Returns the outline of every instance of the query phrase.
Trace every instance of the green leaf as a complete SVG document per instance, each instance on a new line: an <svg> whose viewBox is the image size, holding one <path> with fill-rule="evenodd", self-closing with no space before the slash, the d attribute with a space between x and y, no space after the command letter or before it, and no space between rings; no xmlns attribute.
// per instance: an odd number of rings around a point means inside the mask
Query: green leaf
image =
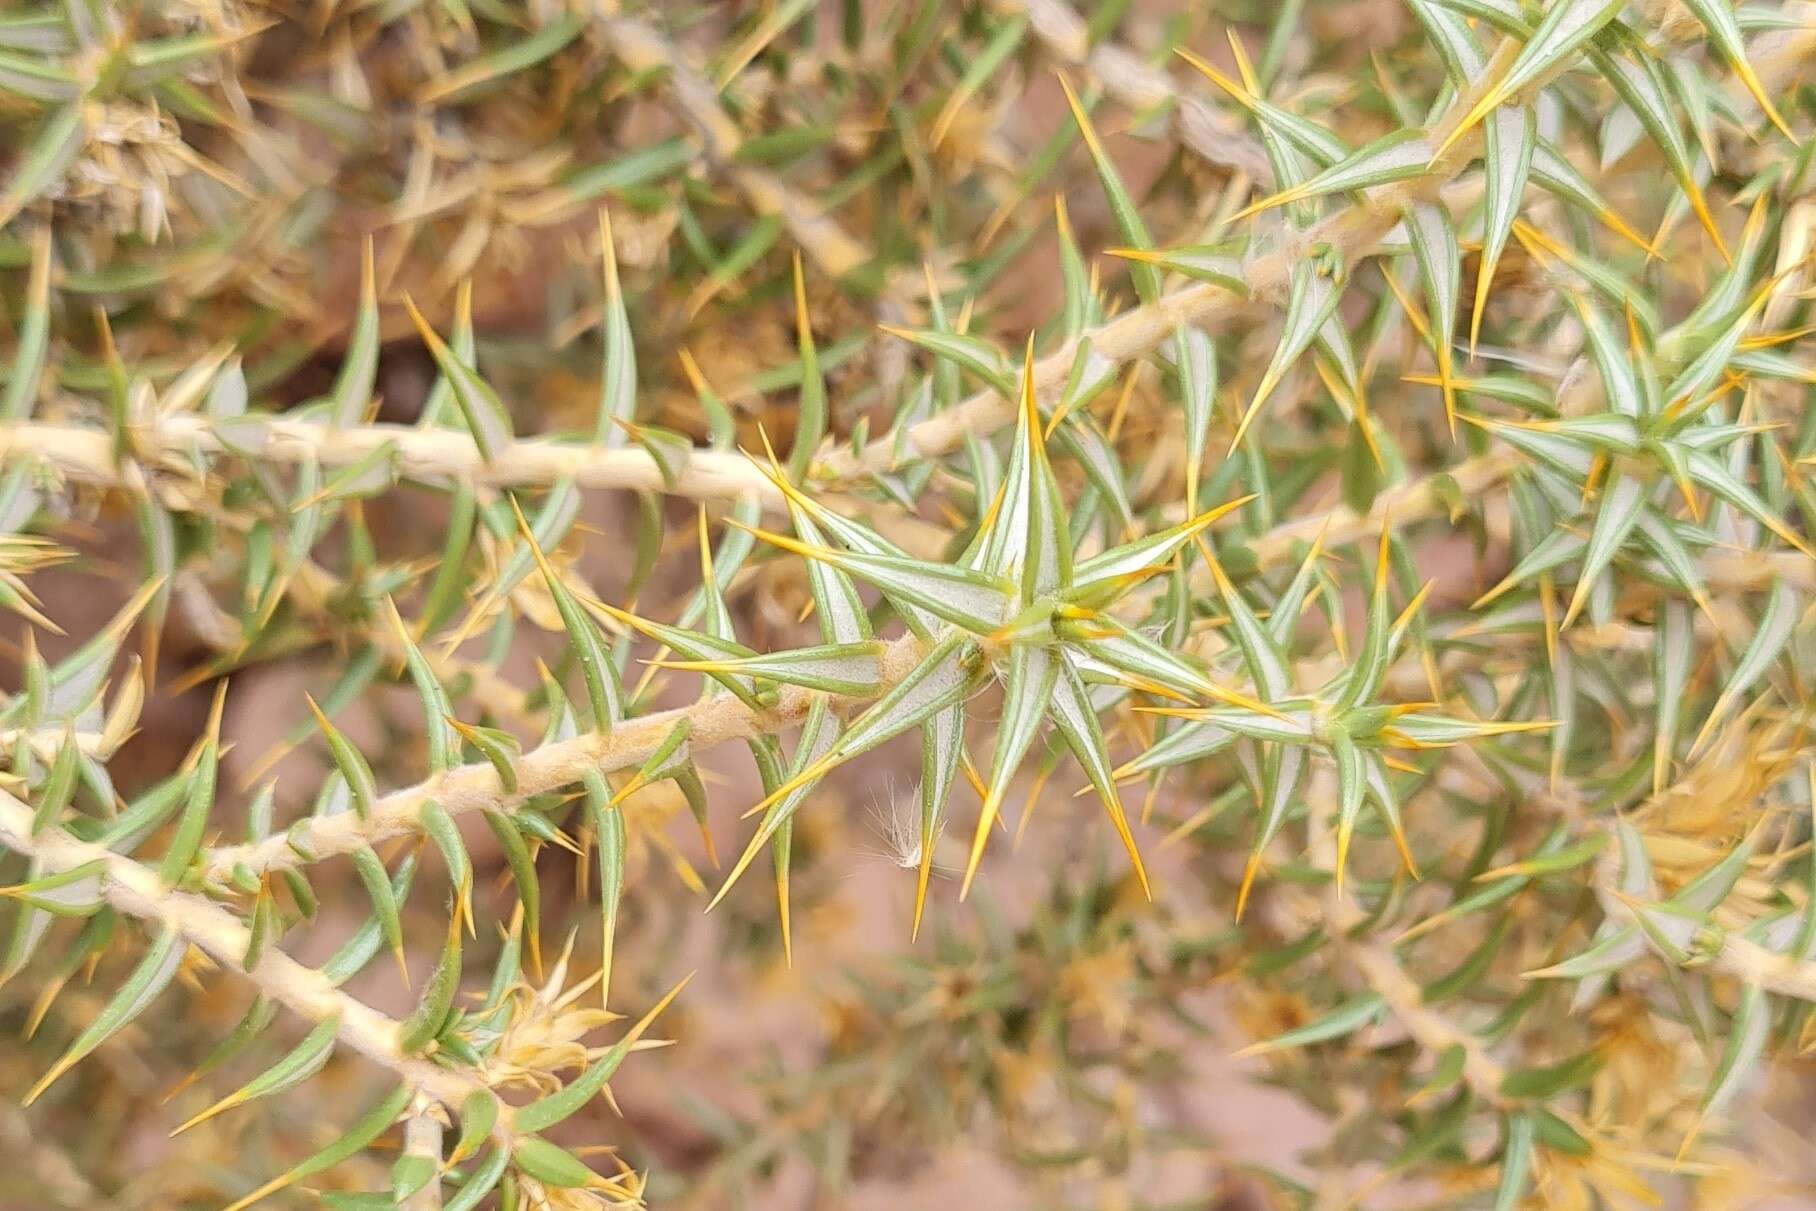
<svg viewBox="0 0 1816 1211"><path fill-rule="evenodd" d="M1379 995L1370 993L1351 999L1320 1018L1268 1040L1251 1045L1238 1052L1238 1056L1256 1056L1302 1047L1341 1038L1377 1020L1385 1011L1385 1003Z"/></svg>
<svg viewBox="0 0 1816 1211"><path fill-rule="evenodd" d="M1086 112L1081 105L1068 80L1062 72L1059 78L1069 107L1091 158L1117 228L1126 243L1138 249L1148 249L1153 245L1138 208L1126 189ZM1141 303L1152 305L1160 296L1160 276L1153 267L1140 261L1131 263L1131 279Z"/></svg>
<svg viewBox="0 0 1816 1211"><path fill-rule="evenodd" d="M1516 1069L1509 1071L1500 1084L1500 1092L1509 1099L1546 1099L1586 1083L1600 1067L1602 1058L1593 1051L1586 1051L1551 1065Z"/></svg>
<svg viewBox="0 0 1816 1211"><path fill-rule="evenodd" d="M72 165L83 146L87 135L86 101L79 97L69 101L45 118L20 159L13 166L9 181L0 191L0 228L4 226L45 191Z"/></svg>
<svg viewBox="0 0 1816 1211"><path fill-rule="evenodd" d="M224 1211L240 1211L297 1182L339 1164L365 1149L397 1119L415 1094L409 1084L399 1086L371 1108L339 1138L289 1170L227 1207Z"/></svg>
<svg viewBox="0 0 1816 1211"><path fill-rule="evenodd" d="M233 1092L187 1120L172 1132L173 1137L224 1112L260 1098L283 1092L304 1082L321 1070L331 1055L340 1021L337 1014L318 1023L295 1048L268 1069Z"/></svg>
<svg viewBox="0 0 1816 1211"><path fill-rule="evenodd" d="M352 329L341 365L330 392L328 414L332 425L341 428L357 425L363 420L374 393L379 354L380 332L372 241L367 237L362 248L360 293Z"/></svg>
<svg viewBox="0 0 1816 1211"><path fill-rule="evenodd" d="M398 1035L398 1047L407 1054L419 1053L439 1034L448 1020L461 975L460 913L452 909L441 954L429 978L417 1007L401 1024Z"/></svg>
<svg viewBox="0 0 1816 1211"><path fill-rule="evenodd" d="M389 875L382 861L369 845L362 845L351 852L350 857L355 870L373 906L381 932L396 961L400 971L408 984L408 973L405 958L403 934L398 900Z"/></svg>
<svg viewBox="0 0 1816 1211"><path fill-rule="evenodd" d="M327 742L336 767L346 784L354 811L362 821L369 820L377 799L376 784L369 764L355 746L331 723L311 696L305 694L305 700Z"/></svg>
<svg viewBox="0 0 1816 1211"><path fill-rule="evenodd" d="M1525 1191L1532 1159L1535 1128L1533 1116L1523 1113L1516 1113L1504 1117L1503 1124L1504 1133L1501 1154L1500 1174L1494 1196L1493 1211L1514 1211Z"/></svg>
<svg viewBox="0 0 1816 1211"><path fill-rule="evenodd" d="M22 1099L29 1106L55 1081L109 1038L131 1022L168 986L188 948L188 943L175 928L167 928L159 933L145 950L140 962L92 1023L82 1031L64 1054Z"/></svg>

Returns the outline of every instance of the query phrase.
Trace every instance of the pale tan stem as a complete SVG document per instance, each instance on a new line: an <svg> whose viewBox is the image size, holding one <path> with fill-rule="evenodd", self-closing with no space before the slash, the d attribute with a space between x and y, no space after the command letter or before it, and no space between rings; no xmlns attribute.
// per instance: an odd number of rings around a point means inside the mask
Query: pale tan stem
<svg viewBox="0 0 1816 1211"><path fill-rule="evenodd" d="M483 762L460 766L379 798L368 821L351 812L306 818L284 833L261 842L213 849L205 853L204 874L210 881L223 882L242 867L256 876L272 870L292 868L419 830L422 808L431 798L452 815L487 809L510 811L530 797L571 785L589 770L613 771L638 764L684 719L690 724L689 745L695 752L726 741L779 731L803 718L816 695L811 691L788 686L771 709L758 712L731 695L716 696L687 707L643 716L621 723L608 734L588 734L542 746L522 756L516 768L516 791L507 791L490 763ZM884 688L906 675L922 650L919 640L908 636L887 645L882 662Z"/></svg>
<svg viewBox="0 0 1816 1211"><path fill-rule="evenodd" d="M429 1161L437 1167L437 1174L399 1204L400 1211L440 1211L442 1204L439 1170L441 1164L444 1127L434 1108L418 1106L416 1113L407 1120L404 1132L403 1149L404 1155Z"/></svg>
<svg viewBox="0 0 1816 1211"><path fill-rule="evenodd" d="M251 940L248 929L228 912L195 895L171 889L155 873L131 858L51 828L32 834L32 808L12 795L0 790L0 845L33 858L43 872L64 871L99 862L104 899L115 911L155 927L171 930L215 960L224 969L241 973L265 995L313 1024L336 1019L336 1037L342 1044L391 1071L418 1090L455 1110L474 1092L492 1096L489 1087L475 1077L404 1054L399 1045L400 1023L341 991L320 971L305 966L275 947L267 947L251 971L242 968Z"/></svg>

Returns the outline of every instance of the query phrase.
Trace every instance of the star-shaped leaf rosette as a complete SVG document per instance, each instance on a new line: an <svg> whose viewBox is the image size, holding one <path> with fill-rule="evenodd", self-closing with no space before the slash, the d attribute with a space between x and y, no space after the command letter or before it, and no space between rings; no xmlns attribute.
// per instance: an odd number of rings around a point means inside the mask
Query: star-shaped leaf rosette
<svg viewBox="0 0 1816 1211"><path fill-rule="evenodd" d="M1079 766L1123 845L1144 892L1149 882L1118 788L1119 783L1239 745L1243 769L1256 771L1261 822L1238 902L1241 911L1266 849L1289 817L1308 764L1320 754L1335 765L1340 794L1338 879L1361 809L1372 802L1414 870L1389 772L1414 768L1388 750L1420 750L1546 725L1489 723L1446 718L1426 703L1385 703L1379 695L1425 593L1395 613L1389 603L1388 536L1383 536L1363 642L1351 667L1310 694L1298 690L1288 653L1292 630L1318 580L1320 550L1315 548L1263 623L1225 574L1206 538L1209 527L1253 498L1242 496L1148 536L1084 556L1075 551L1066 506L1045 445L1063 416L1042 417L1033 387L1031 346L1020 376L1018 422L1006 466L962 555L949 563L914 558L874 530L813 500L770 455L765 473L786 501L795 535L774 534L733 518L731 535L747 534L807 561L811 596L823 643L762 654L737 643L722 609L708 611L720 624L703 631L662 625L595 602L594 607L682 657L653 661L662 668L700 673L757 709L772 707L783 685L816 692L789 758L774 744L757 758L767 794L745 814L761 820L712 901L716 904L769 846L786 930L788 849L793 819L822 780L837 767L912 729L921 732L922 752L914 925L922 920L934 852L961 769L982 799L959 892L967 895L1015 777L1048 728ZM1182 646L1164 643L1114 610L1150 579L1180 571L1196 553L1213 571L1252 690ZM1141 713L1180 720L1131 761L1114 763L1101 715L1124 704ZM972 701L993 682L1002 687L988 770L973 767L965 742ZM856 584L874 588L908 633L894 642L877 638ZM619 792L669 775L654 769ZM1158 609L1190 610L1187 597Z"/></svg>

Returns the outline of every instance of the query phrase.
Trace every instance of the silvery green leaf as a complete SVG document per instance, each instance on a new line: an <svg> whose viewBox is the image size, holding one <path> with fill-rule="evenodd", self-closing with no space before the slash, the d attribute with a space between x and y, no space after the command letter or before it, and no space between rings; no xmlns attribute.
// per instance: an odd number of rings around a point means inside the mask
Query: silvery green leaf
<svg viewBox="0 0 1816 1211"><path fill-rule="evenodd" d="M13 167L8 181L0 191L0 227L4 226L62 176L74 162L86 139L88 123L85 98L75 97L46 117Z"/></svg>
<svg viewBox="0 0 1816 1211"><path fill-rule="evenodd" d="M1378 1020L1386 1010L1385 1002L1379 994L1369 993L1352 999L1313 1021L1265 1041L1245 1048L1237 1054L1245 1056L1264 1055L1342 1038Z"/></svg>
<svg viewBox="0 0 1816 1211"><path fill-rule="evenodd" d="M721 680L731 677L768 679L829 693L850 696L871 696L879 690L881 673L880 666L881 646L873 640L850 643L822 645L715 661L664 662L664 666L687 671L706 672Z"/></svg>
<svg viewBox="0 0 1816 1211"><path fill-rule="evenodd" d="M363 1114L355 1124L331 1143L295 1166L229 1206L224 1211L241 1211L274 1193L308 1177L339 1164L362 1151L390 1126L406 1108L415 1092L412 1084L406 1083L398 1086Z"/></svg>
<svg viewBox="0 0 1816 1211"><path fill-rule="evenodd" d="M1748 982L1741 986L1735 1009L1729 1023L1727 1041L1699 1108L1699 1119L1704 1119L1719 1112L1750 1078L1764 1053L1771 1029L1771 1003L1760 985Z"/></svg>
<svg viewBox="0 0 1816 1211"><path fill-rule="evenodd" d="M1693 449L1687 459L1688 473L1693 481L1751 517L1788 544L1802 552L1809 554L1807 546L1765 503L1752 489L1709 453Z"/></svg>
<svg viewBox="0 0 1816 1211"><path fill-rule="evenodd" d="M1465 11L1458 7L1461 0L1409 0L1408 6L1425 31L1429 42L1442 59L1452 83L1464 88L1481 77L1487 63L1478 43L1464 18ZM1468 11L1467 15L1486 18L1486 14ZM1487 8L1485 0L1474 0Z"/></svg>
<svg viewBox="0 0 1816 1211"><path fill-rule="evenodd" d="M1584 444L1567 433L1557 433L1550 429L1502 422L1481 422L1497 437L1543 464L1577 481L1587 479L1596 457Z"/></svg>
<svg viewBox="0 0 1816 1211"><path fill-rule="evenodd" d="M205 1110L191 1117L171 1133L178 1134L221 1113L260 1098L283 1092L308 1080L323 1068L332 1053L339 1022L339 1015L333 1015L319 1022L291 1051L269 1068Z"/></svg>
<svg viewBox="0 0 1816 1211"><path fill-rule="evenodd" d="M1460 288L1461 258L1456 233L1445 207L1420 202L1407 208L1405 222L1425 289L1432 332L1433 352L1438 362L1440 379L1444 383L1447 414L1454 412L1449 382Z"/></svg>
<svg viewBox="0 0 1816 1211"><path fill-rule="evenodd" d="M925 349L941 360L950 362L981 378L1005 398L1013 398L1015 391L1015 369L1002 350L987 340L976 336L930 329L908 330L885 327L885 331Z"/></svg>
<svg viewBox="0 0 1816 1211"><path fill-rule="evenodd" d="M1053 436L1064 452L1080 466L1093 485L1111 503L1118 524L1126 530L1134 528L1134 513L1124 475L1124 468L1114 448L1088 415L1072 412L1066 415Z"/></svg>
<svg viewBox="0 0 1816 1211"><path fill-rule="evenodd" d="M1232 80L1221 71L1189 50L1178 48L1176 53L1254 116L1260 128L1279 186L1286 187L1304 180L1306 163L1322 169L1349 157L1350 149L1338 137L1323 127L1270 102L1253 91L1246 80L1240 83Z"/></svg>
<svg viewBox="0 0 1816 1211"><path fill-rule="evenodd" d="M363 969L378 952L384 938L382 923L376 914L365 921L318 969L332 986L339 986ZM390 878L391 898L400 902L407 896L417 865L416 854L410 853L402 858Z"/></svg>
<svg viewBox="0 0 1816 1211"><path fill-rule="evenodd" d="M378 363L380 336L372 247L368 239L363 247L360 292L353 328L335 381L330 391L328 413L332 425L345 428L360 423L373 396Z"/></svg>
<svg viewBox="0 0 1816 1211"><path fill-rule="evenodd" d="M1380 684L1390 660L1389 633L1392 622L1388 596L1390 532L1384 528L1378 544L1374 578L1362 642L1347 671L1347 680L1337 703L1338 709L1348 709L1369 701Z"/></svg>
<svg viewBox="0 0 1816 1211"><path fill-rule="evenodd" d="M1500 1162L1500 1172L1494 1195L1493 1211L1514 1211L1523 1196L1528 1183L1534 1148L1535 1123L1533 1117L1526 1113L1509 1114L1503 1121L1504 1131Z"/></svg>
<svg viewBox="0 0 1816 1211"><path fill-rule="evenodd" d="M1788 642L1801 610L1799 593L1781 580L1774 585L1746 648L1723 687L1692 747L1693 751L1701 748L1715 727L1768 671Z"/></svg>
<svg viewBox="0 0 1816 1211"><path fill-rule="evenodd" d="M1654 718L1653 781L1654 794L1662 791L1668 779L1681 725L1684 695L1696 658L1693 616L1689 606L1679 599L1662 602L1656 627L1653 666L1658 695Z"/></svg>
<svg viewBox="0 0 1816 1211"><path fill-rule="evenodd" d="M434 331L406 294L405 303L419 335L451 389L454 400L483 459L488 463L493 461L515 441L509 412L497 394L475 369L464 364Z"/></svg>
<svg viewBox="0 0 1816 1211"><path fill-rule="evenodd" d="M1117 228L1125 243L1137 249L1151 249L1152 242L1138 208L1124 186L1113 162L1102 145L1088 115L1080 104L1063 72L1059 78L1069 107L1091 158ZM1140 261L1133 261L1129 272L1138 297L1143 304L1153 304L1160 296L1160 276L1152 266Z"/></svg>
<svg viewBox="0 0 1816 1211"><path fill-rule="evenodd" d="M1726 252L1696 180L1691 152L1679 125L1680 106L1673 101L1652 54L1623 26L1607 37L1608 50L1594 43L1587 50L1590 60L1627 105L1659 149L1695 213L1725 256Z"/></svg>
<svg viewBox="0 0 1816 1211"><path fill-rule="evenodd" d="M1051 690L1052 700L1047 710L1055 726L1097 793L1130 859L1133 868L1145 892L1149 890L1148 879L1118 794L1105 740L1097 715L1084 682L1070 662L1062 659Z"/></svg>
<svg viewBox="0 0 1816 1211"><path fill-rule="evenodd" d="M788 463L788 473L797 483L804 480L826 430L826 394L807 307L801 256L797 250L793 264L793 277L798 351L801 364L801 379L795 407L796 428Z"/></svg>
<svg viewBox="0 0 1816 1211"><path fill-rule="evenodd" d="M1248 208L1244 214L1298 201L1366 189L1419 177L1430 171L1432 148L1424 131L1400 129L1378 138L1300 184L1290 186Z"/></svg>
<svg viewBox="0 0 1816 1211"><path fill-rule="evenodd" d="M1450 134L1447 144L1459 137L1504 101L1551 74L1616 16L1624 6L1624 0L1555 0L1509 67Z"/></svg>
<svg viewBox="0 0 1816 1211"><path fill-rule="evenodd" d="M1295 745L1276 745L1265 750L1262 760L1261 797L1261 819L1238 892L1236 914L1240 919L1265 852L1284 825L1295 799L1298 786L1306 764L1306 748Z"/></svg>
<svg viewBox="0 0 1816 1211"><path fill-rule="evenodd" d="M1232 639L1241 652L1254 682L1266 699L1272 701L1288 697L1292 692L1292 673L1283 645L1261 623L1219 564L1212 562L1211 570L1230 621Z"/></svg>
<svg viewBox="0 0 1816 1211"><path fill-rule="evenodd" d="M1740 26L1734 11L1725 0L1685 0L1686 5L1707 30L1710 40L1734 70L1751 96L1774 126L1794 143L1798 141L1774 105L1766 89L1755 73L1747 56Z"/></svg>
<svg viewBox="0 0 1816 1211"><path fill-rule="evenodd" d="M1056 648L1037 644L1021 644L1014 646L1009 654L992 768L961 888L961 898L967 893L980 861L984 847L1007 789L1047 713L1061 662Z"/></svg>
<svg viewBox="0 0 1816 1211"><path fill-rule="evenodd" d="M1113 255L1146 263L1163 272L1175 273L1192 280L1217 285L1240 297L1247 297L1249 289L1241 259L1228 244L1213 244L1186 246L1162 250L1130 249L1109 250Z"/></svg>
<svg viewBox="0 0 1816 1211"><path fill-rule="evenodd" d="M1239 447L1248 427L1291 365L1306 349L1335 312L1342 293L1336 282L1322 273L1312 258L1301 258L1293 267L1286 310L1280 339L1253 396L1238 425L1231 449Z"/></svg>
<svg viewBox="0 0 1816 1211"><path fill-rule="evenodd" d="M21 928L38 913L64 917L87 917L100 910L103 904L104 863L97 860L65 870L33 875L25 881L3 889L5 897L20 901L27 909L22 914ZM31 933L40 933L50 923L46 920L34 923ZM16 949L27 949L16 933L14 943Z"/></svg>
<svg viewBox="0 0 1816 1211"><path fill-rule="evenodd" d="M821 546L811 546L783 536L759 531L758 536L775 546L800 556L821 561L875 587L893 599L899 599L976 634L987 635L998 629L1011 614L1012 586L1000 577L956 567L899 556L844 552Z"/></svg>
<svg viewBox="0 0 1816 1211"><path fill-rule="evenodd" d="M1483 237L1470 325L1470 349L1477 346L1482 315L1488 300L1496 267L1518 214L1537 144L1536 112L1530 107L1502 106L1489 115L1484 124L1484 162Z"/></svg>
<svg viewBox="0 0 1816 1211"><path fill-rule="evenodd" d="M961 701L944 708L932 715L921 727L921 778L918 790L920 811L919 830L920 857L912 931L917 935L924 910L927 882L931 871L933 851L941 833L952 785L963 759L964 706Z"/></svg>
<svg viewBox="0 0 1816 1211"><path fill-rule="evenodd" d="M604 300L600 400L593 436L595 442L609 447L621 444L624 438L622 423L635 419L637 372L635 352L624 295L620 282L612 230L608 212L602 208L599 215Z"/></svg>
<svg viewBox="0 0 1816 1211"><path fill-rule="evenodd" d="M1071 584L1062 595L1066 600L1099 609L1124 593L1142 573L1156 570L1211 524L1254 498L1246 496L1211 509L1175 526L1114 547L1079 562L1073 567Z"/></svg>
<svg viewBox="0 0 1816 1211"><path fill-rule="evenodd" d="M1195 511L1218 381L1218 374L1215 348L1209 336L1201 329L1187 326L1180 329L1174 336L1174 357L1185 421L1187 509Z"/></svg>
<svg viewBox="0 0 1816 1211"><path fill-rule="evenodd" d="M1161 769L1196 762L1226 750L1240 737L1238 733L1216 722L1207 719L1190 721L1164 735L1113 772L1118 781L1143 775Z"/></svg>
<svg viewBox="0 0 1816 1211"><path fill-rule="evenodd" d="M382 861L369 845L362 845L350 853L353 867L372 904L381 932L401 971L407 972L404 958L402 925L398 899L395 893L392 881Z"/></svg>
<svg viewBox="0 0 1816 1211"><path fill-rule="evenodd" d="M61 1057L24 1097L23 1102L29 1105L63 1074L134 1019L168 986L188 948L188 943L177 929L167 928L159 933L146 948L137 966L89 1026L84 1029Z"/></svg>
<svg viewBox="0 0 1816 1211"><path fill-rule="evenodd" d="M1556 146L1541 135L1534 148L1530 171L1531 179L1555 196L1596 217L1605 225L1639 247L1651 252L1651 244L1628 225L1593 185L1579 172Z"/></svg>
<svg viewBox="0 0 1816 1211"><path fill-rule="evenodd" d="M1649 486L1632 477L1616 477L1606 485L1575 588L1561 625L1567 627L1586 602L1590 586L1608 565L1632 532L1646 506Z"/></svg>

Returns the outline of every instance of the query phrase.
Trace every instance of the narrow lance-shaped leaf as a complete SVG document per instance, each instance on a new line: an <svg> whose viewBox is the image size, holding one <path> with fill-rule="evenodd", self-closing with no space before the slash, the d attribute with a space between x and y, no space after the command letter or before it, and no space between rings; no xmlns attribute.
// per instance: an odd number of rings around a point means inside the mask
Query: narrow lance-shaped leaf
<svg viewBox="0 0 1816 1211"><path fill-rule="evenodd" d="M1280 339L1232 439L1231 448L1236 449L1261 408L1293 363L1306 349L1335 312L1341 297L1341 288L1310 258L1303 258L1293 266L1286 311Z"/></svg>
<svg viewBox="0 0 1816 1211"><path fill-rule="evenodd" d="M1095 129L1065 75L1061 72L1059 80L1067 102L1091 158L1118 229L1124 241L1135 248L1149 249L1152 243L1138 208L1124 186ZM1136 261L1131 264L1130 274L1138 297L1144 304L1153 304L1160 296L1160 276L1152 266Z"/></svg>
<svg viewBox="0 0 1816 1211"><path fill-rule="evenodd" d="M24 1097L23 1104L30 1105L55 1081L109 1038L136 1018L168 985L179 967L189 944L176 929L169 927L158 934L145 951L138 965L92 1023L81 1033L64 1054Z"/></svg>
<svg viewBox="0 0 1816 1211"><path fill-rule="evenodd" d="M622 423L632 421L635 415L637 368L625 299L620 280L609 213L603 207L599 213L599 231L601 246L604 298L600 401L593 437L596 443L610 447L622 444L625 433Z"/></svg>
<svg viewBox="0 0 1816 1211"><path fill-rule="evenodd" d="M559 613L571 649L579 666L587 691L593 727L598 732L607 732L623 718L622 694L616 669L593 622L574 599L559 575L545 557L527 521L513 499L512 504L519 530L533 557Z"/></svg>
<svg viewBox="0 0 1816 1211"><path fill-rule="evenodd" d="M1554 71L1619 13L1626 0L1555 0L1520 52L1437 147L1438 157L1502 103Z"/></svg>
<svg viewBox="0 0 1816 1211"><path fill-rule="evenodd" d="M825 432L826 422L826 389L821 373L807 306L801 256L797 250L793 260L793 277L797 342L802 372L795 413L796 428L788 465L789 477L797 483L803 482Z"/></svg>
<svg viewBox="0 0 1816 1211"><path fill-rule="evenodd" d="M341 1163L362 1151L389 1127L405 1109L415 1093L409 1083L399 1086L371 1108L336 1140L297 1165L227 1207L224 1211L240 1211L297 1182Z"/></svg>
<svg viewBox="0 0 1816 1211"><path fill-rule="evenodd" d="M1052 700L1048 709L1053 722L1099 797L1130 859L1132 867L1145 894L1151 898L1151 887L1118 793L1105 739L1096 713L1083 680L1069 661L1062 659L1052 689Z"/></svg>
<svg viewBox="0 0 1816 1211"><path fill-rule="evenodd" d="M381 931L405 982L409 982L398 897L394 893L391 878L382 861L370 846L362 845L350 854L355 871L373 906Z"/></svg>
<svg viewBox="0 0 1816 1211"><path fill-rule="evenodd" d="M227 683L222 680L217 689L203 736L188 763L191 771L184 800L184 806L168 848L160 862L158 872L165 885L176 886L188 871L198 852L214 801L219 763L219 734Z"/></svg>
<svg viewBox="0 0 1816 1211"><path fill-rule="evenodd" d="M1587 51L1592 62L1637 118L1659 148L1697 218L1725 260L1730 255L1695 177L1691 152L1679 126L1681 107L1675 104L1650 49L1644 46L1618 25L1605 41L1618 49L1605 49L1600 45L1591 45Z"/></svg>
<svg viewBox="0 0 1816 1211"><path fill-rule="evenodd" d="M1455 230L1444 207L1420 202L1407 209L1405 223L1425 287L1431 326L1431 339L1451 435L1455 436L1455 408L1452 372L1455 318L1460 294L1460 252Z"/></svg>
<svg viewBox="0 0 1816 1211"><path fill-rule="evenodd" d="M317 1024L298 1045L271 1067L236 1090L190 1118L170 1133L175 1136L220 1114L260 1098L283 1092L304 1082L320 1071L331 1055L339 1023L337 1014Z"/></svg>
<svg viewBox="0 0 1816 1211"><path fill-rule="evenodd" d="M471 859L457 826L448 811L435 799L427 799L417 815L424 832L440 851L447 868L454 895L454 915L464 920L470 935L475 933L471 907L473 876Z"/></svg>
<svg viewBox="0 0 1816 1211"><path fill-rule="evenodd" d="M333 425L344 428L359 424L364 418L375 387L379 354L380 332L372 240L368 236L362 247L360 294L352 330L340 368L329 395L329 417Z"/></svg>
<svg viewBox="0 0 1816 1211"><path fill-rule="evenodd" d="M933 851L940 837L951 788L960 765L966 760L963 749L964 709L962 701L940 709L922 725L919 836L920 847L911 938L917 938L924 911L927 888L933 865Z"/></svg>
<svg viewBox="0 0 1816 1211"><path fill-rule="evenodd" d="M10 422L25 420L31 415L36 404L49 344L49 297L51 246L51 231L47 225L39 231L32 242L31 267L24 298L25 306L4 396L0 401L0 419Z"/></svg>
<svg viewBox="0 0 1816 1211"><path fill-rule="evenodd" d="M1770 668L1788 641L1800 611L1797 591L1781 581L1774 585L1748 644L1712 708L1691 749L1692 754L1700 750L1716 726Z"/></svg>
<svg viewBox="0 0 1816 1211"><path fill-rule="evenodd" d="M311 696L305 694L305 701L329 746L331 756L339 773L345 781L354 811L362 821L369 820L377 798L376 784L369 764L356 747L331 723Z"/></svg>
<svg viewBox="0 0 1816 1211"><path fill-rule="evenodd" d="M21 158L15 163L9 180L0 191L0 227L4 226L55 182L71 165L82 148L86 135L85 99L79 97L69 101L49 115L40 126Z"/></svg>
<svg viewBox="0 0 1816 1211"><path fill-rule="evenodd" d="M1567 628L1587 602L1592 585L1625 542L1645 508L1649 485L1635 477L1622 476L1614 479L1604 492L1576 586L1560 627Z"/></svg>
<svg viewBox="0 0 1816 1211"><path fill-rule="evenodd" d="M1329 1041L1346 1036L1379 1018L1385 1009L1385 1003L1379 995L1371 993L1354 998L1314 1021L1263 1042L1251 1045L1238 1052L1241 1057L1263 1055Z"/></svg>
<svg viewBox="0 0 1816 1211"><path fill-rule="evenodd" d="M540 975L542 968L540 944L540 884L536 873L534 861L523 835L513 817L501 811L485 810L483 816L505 858L517 891L517 898L523 910L524 930L528 943L532 971Z"/></svg>
<svg viewBox="0 0 1816 1211"><path fill-rule="evenodd" d="M790 553L825 562L939 618L982 636L994 633L1009 616L1011 596L1002 578L947 565L900 557L846 552L804 544L785 536L752 529L758 538Z"/></svg>
<svg viewBox="0 0 1816 1211"><path fill-rule="evenodd" d="M462 955L459 912L451 907L444 945L436 964L432 970L416 1008L401 1024L398 1035L398 1047L408 1055L423 1051L441 1031L448 1020L460 982Z"/></svg>
<svg viewBox="0 0 1816 1211"><path fill-rule="evenodd" d="M1307 180L1283 189L1239 211L1233 218L1239 219L1261 211L1303 200L1365 189L1418 177L1428 172L1433 152L1423 130L1398 130L1382 136Z"/></svg>
<svg viewBox="0 0 1816 1211"><path fill-rule="evenodd" d="M1504 1133L1499 1177L1494 1196L1493 1211L1512 1211L1519 1203L1526 1189L1533 1153L1535 1126L1533 1117L1525 1112L1507 1115L1503 1122Z"/></svg>
<svg viewBox="0 0 1816 1211"><path fill-rule="evenodd" d="M594 831L600 884L601 932L600 980L602 1005L609 1005L611 975L615 944L616 925L625 882L625 867L628 839L623 813L610 805L610 794L603 775L596 770L588 770L583 777L589 819Z"/></svg>
<svg viewBox="0 0 1816 1211"><path fill-rule="evenodd" d="M1060 661L1058 653L1046 645L1032 644L1016 645L1010 654L992 769L961 886L960 900L967 896L1003 798L1011 780L1047 712Z"/></svg>
<svg viewBox="0 0 1816 1211"><path fill-rule="evenodd" d="M484 461L493 462L515 439L508 411L497 394L474 369L464 364L426 321L407 293L404 297L406 309L421 339L451 388L454 400Z"/></svg>
<svg viewBox="0 0 1816 1211"><path fill-rule="evenodd" d="M1496 109L1484 124L1484 193L1483 235L1470 322L1469 345L1472 358L1477 350L1482 316L1489 301L1495 270L1520 208L1521 199L1530 172L1537 139L1535 109L1523 106L1504 106Z"/></svg>

